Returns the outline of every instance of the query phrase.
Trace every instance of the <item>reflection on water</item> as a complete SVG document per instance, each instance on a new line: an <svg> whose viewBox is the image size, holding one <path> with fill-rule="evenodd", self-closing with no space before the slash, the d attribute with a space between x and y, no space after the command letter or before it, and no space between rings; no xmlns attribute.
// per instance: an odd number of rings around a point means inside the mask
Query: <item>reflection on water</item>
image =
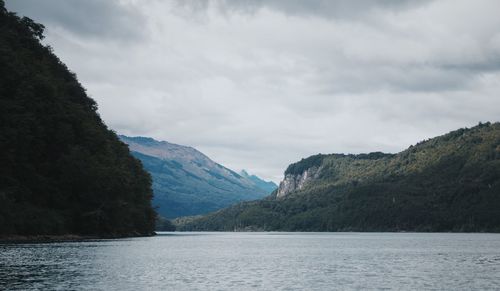
<svg viewBox="0 0 500 291"><path fill-rule="evenodd" d="M244 289L281 290L381 289L412 289L483 290L500 288L500 234L423 234L401 233L190 233L161 233L157 237L44 244L0 244L0 290L83 290L208 290L240 290Z"/></svg>

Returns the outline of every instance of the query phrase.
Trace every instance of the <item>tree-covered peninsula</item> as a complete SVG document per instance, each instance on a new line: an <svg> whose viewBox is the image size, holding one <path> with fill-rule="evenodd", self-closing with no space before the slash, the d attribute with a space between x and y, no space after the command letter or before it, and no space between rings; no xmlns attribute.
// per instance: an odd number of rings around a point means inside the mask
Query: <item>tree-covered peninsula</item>
<svg viewBox="0 0 500 291"><path fill-rule="evenodd" d="M438 137L423 141L397 154L372 153L355 155L335 154L311 156L289 166L279 188L267 199L239 204L202 217L184 218L176 220L179 230L219 230L314 231L415 231L500 232L500 123L484 123L469 129L460 129Z"/></svg>

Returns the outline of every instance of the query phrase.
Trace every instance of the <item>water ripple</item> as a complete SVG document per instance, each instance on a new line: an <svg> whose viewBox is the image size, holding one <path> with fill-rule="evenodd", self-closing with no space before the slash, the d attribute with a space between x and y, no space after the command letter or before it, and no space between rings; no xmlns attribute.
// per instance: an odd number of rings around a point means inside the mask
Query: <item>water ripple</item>
<svg viewBox="0 0 500 291"><path fill-rule="evenodd" d="M319 233L163 233L158 237L47 244L0 244L0 290L330 290L334 289L349 290L496 290L500 284L500 234L479 234Z"/></svg>

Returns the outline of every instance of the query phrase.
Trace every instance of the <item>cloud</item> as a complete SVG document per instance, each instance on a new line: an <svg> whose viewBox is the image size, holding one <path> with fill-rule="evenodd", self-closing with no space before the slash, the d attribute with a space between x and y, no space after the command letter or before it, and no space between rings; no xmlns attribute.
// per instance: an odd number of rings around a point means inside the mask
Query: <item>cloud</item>
<svg viewBox="0 0 500 291"><path fill-rule="evenodd" d="M187 1L177 0L177 6L196 12L205 11L211 7L216 9L225 14L240 13L248 13L253 14L257 13L262 9L266 9L283 13L287 15L300 17L317 16L328 18L333 18L348 19L360 17L368 14L376 10L386 10L395 11L407 9L427 3L428 1L392 0L360 0L356 1L342 0L312 0L308 1L294 0L201 0Z"/></svg>
<svg viewBox="0 0 500 291"><path fill-rule="evenodd" d="M92 0L44 0L43 2L36 0L7 0L6 5L9 10L18 12L19 14L27 16L54 29L59 28L82 37L106 38L128 40L137 38L145 34L144 25L145 19L138 8L124 2L118 1Z"/></svg>
<svg viewBox="0 0 500 291"><path fill-rule="evenodd" d="M92 97L98 102L100 114L110 127L123 134L149 136L196 147L218 162L236 170L244 168L265 178L279 180L287 165L311 154L340 152L355 153L381 150L395 153L421 140L482 121L497 121L500 114L500 17L500 2L492 0L469 1L455 0L427 1L225 1L221 0L201 1L75 1L41 1L15 0L6 3L9 8L47 24L47 42L53 46L56 53L77 75Z"/></svg>

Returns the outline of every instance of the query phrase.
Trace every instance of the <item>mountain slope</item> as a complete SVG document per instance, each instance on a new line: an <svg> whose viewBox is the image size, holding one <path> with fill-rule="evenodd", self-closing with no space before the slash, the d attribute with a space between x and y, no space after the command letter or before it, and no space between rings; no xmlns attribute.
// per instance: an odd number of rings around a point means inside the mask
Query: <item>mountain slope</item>
<svg viewBox="0 0 500 291"><path fill-rule="evenodd" d="M202 214L217 210L242 201L259 199L270 193L258 187L253 181L234 172L213 161L202 153L193 148L144 137L135 137L119 136L123 141L128 144L134 156L141 160L145 168L153 176L153 189L154 193L153 204L159 207L158 212L169 219L181 216Z"/></svg>
<svg viewBox="0 0 500 291"><path fill-rule="evenodd" d="M88 97L73 73L53 54L51 49L42 45L40 41L43 37L43 26L27 18L20 18L4 9L4 1L0 2L0 235L80 234L106 236L121 236L153 233L156 214L151 206L152 193L150 176L143 169L139 161L131 156L128 149L111 130L107 128L98 115L96 102Z"/></svg>
<svg viewBox="0 0 500 291"><path fill-rule="evenodd" d="M468 129L460 129L436 138L424 141L398 154L388 154L376 153L356 155L333 154L312 156L288 167L279 189L266 199L237 205L199 218L184 219L178 222L181 230L227 230L244 229L306 231L338 231L342 230L377 231L500 231L500 144L500 123L487 123Z"/></svg>
<svg viewBox="0 0 500 291"><path fill-rule="evenodd" d="M273 182L271 181L266 181L260 178L255 175L250 175L246 170L242 170L240 173L240 177L241 176L248 179L254 183L257 187L263 190L267 193L269 194L275 190L276 190L278 186Z"/></svg>

